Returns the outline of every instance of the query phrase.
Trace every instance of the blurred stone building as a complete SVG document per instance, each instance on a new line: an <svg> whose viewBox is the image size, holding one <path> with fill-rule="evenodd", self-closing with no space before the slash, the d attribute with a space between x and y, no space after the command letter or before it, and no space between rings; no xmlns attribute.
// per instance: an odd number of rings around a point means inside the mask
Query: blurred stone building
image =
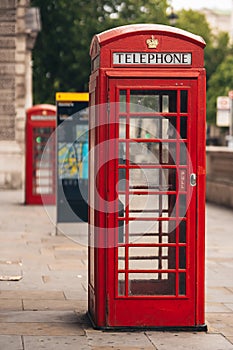
<svg viewBox="0 0 233 350"><path fill-rule="evenodd" d="M40 29L40 21L38 8L30 8L30 0L0 0L0 188L21 188L23 183L24 165L24 148L25 110L32 105L32 77L31 54L36 38L37 34Z"/></svg>
<svg viewBox="0 0 233 350"><path fill-rule="evenodd" d="M232 38L232 12L230 9L227 11L223 11L212 9L203 8L200 12L204 14L214 34L218 34L220 32L225 32L229 33L229 37Z"/></svg>

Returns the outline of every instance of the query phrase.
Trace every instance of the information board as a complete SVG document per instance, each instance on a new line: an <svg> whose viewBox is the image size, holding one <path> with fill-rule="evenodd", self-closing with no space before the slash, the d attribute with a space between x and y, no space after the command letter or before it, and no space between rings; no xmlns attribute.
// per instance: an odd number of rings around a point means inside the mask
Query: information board
<svg viewBox="0 0 233 350"><path fill-rule="evenodd" d="M88 115L88 108L89 93L56 93L57 115L57 223L70 222L78 222L82 221L87 222L88 210L87 200L88 196Z"/></svg>

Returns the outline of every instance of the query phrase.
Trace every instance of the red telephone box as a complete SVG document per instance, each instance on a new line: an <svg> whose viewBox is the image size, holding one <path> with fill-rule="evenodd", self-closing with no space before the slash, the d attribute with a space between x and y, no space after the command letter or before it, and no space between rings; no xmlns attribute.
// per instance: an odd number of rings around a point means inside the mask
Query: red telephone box
<svg viewBox="0 0 233 350"><path fill-rule="evenodd" d="M90 51L92 66L89 89L90 97L90 109L89 126L90 130L89 177L89 314L94 326L98 328L136 328L151 327L157 329L184 329L206 330L204 315L204 264L205 198L205 97L204 40L200 37L174 27L152 24L140 24L118 27L94 36Z"/></svg>
<svg viewBox="0 0 233 350"><path fill-rule="evenodd" d="M55 164L56 160L55 153L55 138L50 139L48 147L45 146L56 128L56 108L54 105L46 104L39 104L27 109L26 114L26 155L25 163L26 167L25 176L25 204L55 204Z"/></svg>

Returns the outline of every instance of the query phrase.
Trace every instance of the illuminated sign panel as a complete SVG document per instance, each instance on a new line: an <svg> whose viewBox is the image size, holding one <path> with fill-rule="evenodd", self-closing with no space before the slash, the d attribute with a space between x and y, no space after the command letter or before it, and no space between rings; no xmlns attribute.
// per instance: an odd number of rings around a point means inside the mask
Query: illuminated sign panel
<svg viewBox="0 0 233 350"><path fill-rule="evenodd" d="M113 52L113 64L116 65L192 65L192 54L184 52L170 52L172 53L167 52L163 53L163 52L158 53L142 52Z"/></svg>

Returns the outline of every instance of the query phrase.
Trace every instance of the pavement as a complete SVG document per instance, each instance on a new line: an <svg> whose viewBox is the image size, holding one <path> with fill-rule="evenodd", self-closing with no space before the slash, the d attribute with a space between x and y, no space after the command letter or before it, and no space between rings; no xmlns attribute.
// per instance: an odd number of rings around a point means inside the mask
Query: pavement
<svg viewBox="0 0 233 350"><path fill-rule="evenodd" d="M51 214L48 208L41 206L23 205L23 191L0 191L0 350L133 350L180 350L184 349L199 350L233 350L233 211L207 203L206 266L206 322L208 326L208 332L163 332L153 331L129 332L106 332L93 329L86 316L87 306L87 247L82 239L78 239L56 230ZM86 224L77 224L76 228L84 233L82 238L86 240Z"/></svg>

